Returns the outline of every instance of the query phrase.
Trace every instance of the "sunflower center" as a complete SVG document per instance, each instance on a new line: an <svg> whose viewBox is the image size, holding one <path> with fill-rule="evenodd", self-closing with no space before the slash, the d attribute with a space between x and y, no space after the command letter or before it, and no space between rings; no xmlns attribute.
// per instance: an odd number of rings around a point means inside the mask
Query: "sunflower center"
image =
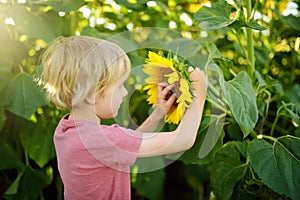
<svg viewBox="0 0 300 200"><path fill-rule="evenodd" d="M164 82L168 83L168 77L164 76L167 75L168 75L174 72L174 71L168 68L161 68L159 78L159 82ZM179 79L179 80L174 83L175 87L172 89L172 93L175 93L177 97L177 98L181 96L182 93L181 92L179 89L180 87L180 76L178 72L175 73L178 73Z"/></svg>

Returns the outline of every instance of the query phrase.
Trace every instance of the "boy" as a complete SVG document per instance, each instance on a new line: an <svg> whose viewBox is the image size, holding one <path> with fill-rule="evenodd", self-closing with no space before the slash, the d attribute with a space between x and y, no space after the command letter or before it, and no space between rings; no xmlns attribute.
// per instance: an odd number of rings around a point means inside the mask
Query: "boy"
<svg viewBox="0 0 300 200"><path fill-rule="evenodd" d="M57 38L44 54L42 62L43 66L43 80L50 99L54 104L63 109L69 109L70 113L64 116L59 123L55 131L54 140L58 163L58 167L64 186L64 195L66 200L73 199L130 199L130 167L135 161L137 157L145 157L161 155L183 151L189 149L194 143L200 123L206 95L207 83L207 78L202 71L190 68L194 91L194 98L192 103L175 131L162 133L153 133L159 122L175 103L176 95L168 95L174 86L163 83L158 85L158 102L154 110L141 126L136 130L131 130L114 125L108 126L101 124L101 120L115 117L122 102L123 97L128 94L124 84L130 72L130 62L125 52L118 46L107 41L85 36L74 36L67 38L61 37Z"/></svg>

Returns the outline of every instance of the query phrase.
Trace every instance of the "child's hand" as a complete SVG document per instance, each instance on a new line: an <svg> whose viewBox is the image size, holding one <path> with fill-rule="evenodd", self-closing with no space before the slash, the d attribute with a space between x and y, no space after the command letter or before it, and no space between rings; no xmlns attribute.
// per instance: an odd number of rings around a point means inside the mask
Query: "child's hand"
<svg viewBox="0 0 300 200"><path fill-rule="evenodd" d="M158 94L157 103L155 109L156 114L161 117L164 117L166 113L168 113L174 104L175 100L177 99L176 94L172 92L172 90L174 87L174 85L169 85L166 83L159 83L158 86Z"/></svg>
<svg viewBox="0 0 300 200"><path fill-rule="evenodd" d="M198 68L189 67L188 71L191 72L190 78L193 82L192 81L192 86L194 89L194 95L199 98L205 98L208 85L208 78L203 71Z"/></svg>

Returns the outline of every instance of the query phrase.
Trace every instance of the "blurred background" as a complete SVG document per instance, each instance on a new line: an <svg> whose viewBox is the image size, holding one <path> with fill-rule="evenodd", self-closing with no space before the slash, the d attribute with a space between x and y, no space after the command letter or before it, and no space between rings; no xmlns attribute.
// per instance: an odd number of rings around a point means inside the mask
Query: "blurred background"
<svg viewBox="0 0 300 200"><path fill-rule="evenodd" d="M46 100L44 92L38 83L41 56L53 39L59 36L86 35L109 40L118 44L126 51L132 62L133 76L128 79L127 88L132 91L120 111L119 116L115 119L105 121L106 124L116 123L133 129L146 118L151 108L146 102L147 94L142 89L146 75L142 73L142 66L149 50L165 53L170 50L176 52L189 63L206 71L210 78L209 90L203 118L195 145L191 150L178 154L139 160L132 168L132 199L300 199L300 117L300 30L299 1L279 0L223 0L219 1L199 0L162 0L156 1L136 0L0 0L0 191L2 199L63 199L63 186L58 173L53 140L53 132L59 120L67 111L60 110ZM172 130L177 126L173 124L163 124L160 130ZM157 165L156 170L148 170L153 164Z"/></svg>

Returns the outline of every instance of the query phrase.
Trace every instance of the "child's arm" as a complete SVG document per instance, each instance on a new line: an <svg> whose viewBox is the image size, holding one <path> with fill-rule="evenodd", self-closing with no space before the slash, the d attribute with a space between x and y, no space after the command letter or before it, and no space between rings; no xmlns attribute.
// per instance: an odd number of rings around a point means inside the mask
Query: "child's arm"
<svg viewBox="0 0 300 200"><path fill-rule="evenodd" d="M140 132L153 132L158 125L160 121L164 118L165 114L170 110L174 103L176 99L176 95L174 93L170 96L167 95L169 94L174 86L175 85L169 85L166 83L162 83L158 85L158 101L154 110L153 111L149 116L136 130Z"/></svg>
<svg viewBox="0 0 300 200"><path fill-rule="evenodd" d="M182 119L179 125L176 130L171 132L157 133L144 133L142 142L138 154L139 157L147 157L168 154L186 150L192 147L195 141L199 125L201 121L203 109L205 101L208 82L207 76L200 69L196 68L191 74L192 85L194 89L194 95L193 102L187 110Z"/></svg>

